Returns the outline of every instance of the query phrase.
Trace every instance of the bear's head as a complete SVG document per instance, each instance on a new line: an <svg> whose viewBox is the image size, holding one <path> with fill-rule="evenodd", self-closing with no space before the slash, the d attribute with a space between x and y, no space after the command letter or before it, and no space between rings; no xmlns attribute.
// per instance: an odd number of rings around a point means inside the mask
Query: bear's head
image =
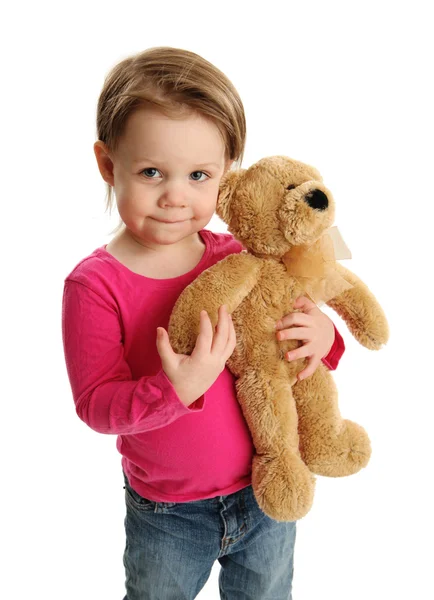
<svg viewBox="0 0 434 600"><path fill-rule="evenodd" d="M227 224L228 229L243 246L255 255L281 258L294 246L313 244L334 221L335 205L330 191L323 185L320 173L313 167L284 156L271 156L260 160L247 169L228 171L221 181L216 210L217 214Z"/></svg>

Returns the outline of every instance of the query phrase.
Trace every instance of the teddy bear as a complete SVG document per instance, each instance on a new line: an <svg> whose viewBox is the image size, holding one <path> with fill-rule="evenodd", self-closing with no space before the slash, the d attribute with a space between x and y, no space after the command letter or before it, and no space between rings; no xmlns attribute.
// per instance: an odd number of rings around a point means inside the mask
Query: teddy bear
<svg viewBox="0 0 434 600"><path fill-rule="evenodd" d="M285 156L264 157L248 168L228 171L220 181L216 212L243 247L242 252L229 255L201 273L179 296L171 314L168 330L170 341L175 352L189 354L193 351L199 331L200 311L206 310L215 328L220 305L225 304L232 317L237 339L235 349L226 364L234 376L237 397L252 436L255 452L252 461L252 486L259 508L276 521L293 521L304 517L312 506L316 475L336 477L354 474L367 465L371 452L370 440L365 430L357 423L342 418L339 410L337 388L329 370L322 362L310 377L298 381L297 375L307 364L306 358L287 362L285 353L302 345L299 340L277 340L275 324L284 315L296 311L293 306L298 296L307 295L316 303L325 303L341 317L357 341L368 349L378 350L387 342L389 334L388 324L383 310L370 290L355 274L337 262L336 247L330 234L335 213L335 203L318 170L311 166Z"/></svg>

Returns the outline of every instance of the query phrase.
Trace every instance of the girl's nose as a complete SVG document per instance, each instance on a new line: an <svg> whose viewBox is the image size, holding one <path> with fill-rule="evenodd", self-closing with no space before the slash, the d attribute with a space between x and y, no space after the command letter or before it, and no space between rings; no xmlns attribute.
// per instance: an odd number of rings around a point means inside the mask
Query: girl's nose
<svg viewBox="0 0 434 600"><path fill-rule="evenodd" d="M163 206L168 207L172 206L175 207L184 207L187 205L186 190L181 185L172 184L174 185L167 186L165 190L162 194L160 198L160 202Z"/></svg>

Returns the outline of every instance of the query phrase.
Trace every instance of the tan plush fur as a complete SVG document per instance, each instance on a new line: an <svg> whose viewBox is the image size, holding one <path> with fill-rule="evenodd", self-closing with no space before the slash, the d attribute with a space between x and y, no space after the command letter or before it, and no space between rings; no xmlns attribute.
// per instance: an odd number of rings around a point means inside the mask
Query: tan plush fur
<svg viewBox="0 0 434 600"><path fill-rule="evenodd" d="M236 377L237 396L252 435L256 451L252 465L252 485L258 504L274 520L291 521L303 517L312 506L316 474L336 477L354 474L367 464L371 453L370 441L364 429L352 421L343 420L339 412L337 390L329 369L321 363L313 375L300 382L295 377L307 365L306 358L288 362L284 353L301 345L297 340L277 341L275 324L283 315L294 312L293 304L297 297L306 294L299 280L291 274L281 258L294 246L310 246L332 225L334 217L334 200L317 169L284 156L263 158L248 169L228 172L221 182L216 212L227 224L229 230L247 251L228 256L205 271L181 294L173 310L169 326L170 340L175 352L191 354L199 331L199 316L202 309L206 309L215 327L219 307L225 303L232 316L237 336L237 345L226 365ZM327 302L346 322L353 336L368 349L379 349L388 340L388 325L382 309L365 284L352 273L336 262L336 268L353 286ZM312 197L321 203L312 207Z"/></svg>

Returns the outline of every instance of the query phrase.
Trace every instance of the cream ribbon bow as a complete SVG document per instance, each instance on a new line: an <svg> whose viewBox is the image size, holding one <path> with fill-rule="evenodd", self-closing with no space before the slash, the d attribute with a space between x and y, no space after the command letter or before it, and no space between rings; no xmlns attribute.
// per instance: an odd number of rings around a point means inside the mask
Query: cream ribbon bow
<svg viewBox="0 0 434 600"><path fill-rule="evenodd" d="M348 281L336 271L336 260L351 259L351 253L344 241L337 227L333 226L327 230L323 234L314 244L292 247L282 258L288 272L297 279L307 295L314 303L321 305L344 291L353 287Z"/></svg>

